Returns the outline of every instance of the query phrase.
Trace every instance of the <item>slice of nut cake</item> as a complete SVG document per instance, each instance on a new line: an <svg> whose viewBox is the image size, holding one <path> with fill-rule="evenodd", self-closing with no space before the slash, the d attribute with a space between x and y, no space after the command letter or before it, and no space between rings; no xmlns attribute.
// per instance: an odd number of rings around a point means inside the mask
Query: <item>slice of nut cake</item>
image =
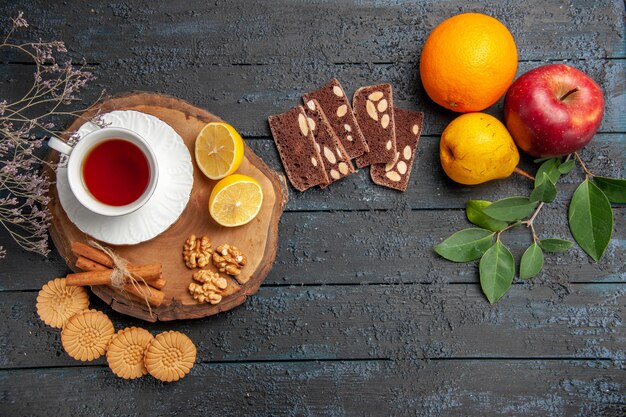
<svg viewBox="0 0 626 417"><path fill-rule="evenodd" d="M320 154L315 145L314 137L303 107L298 106L288 111L268 118L271 131L288 178L295 189L302 191L317 185L326 184L330 182L325 170Z"/></svg>
<svg viewBox="0 0 626 417"><path fill-rule="evenodd" d="M331 183L344 177L354 172L354 168L346 151L333 130L326 116L320 106L317 100L313 99L306 102L304 107L310 129L314 135L316 147L322 158L326 173L329 178ZM329 184L321 184L322 189Z"/></svg>
<svg viewBox="0 0 626 417"><path fill-rule="evenodd" d="M370 168L370 175L374 183L384 186L402 191L406 190L411 172L417 146L422 130L423 125L424 113L410 111L394 108L394 112L396 131L396 139L397 151L393 161L386 164L373 164Z"/></svg>
<svg viewBox="0 0 626 417"><path fill-rule="evenodd" d="M389 83L371 86L361 87L355 93L353 99L353 109L357 122L361 128L370 151L355 160L358 168L377 163L386 163L394 160L396 152L396 145L392 87Z"/></svg>
<svg viewBox="0 0 626 417"><path fill-rule="evenodd" d="M306 104L309 100L316 99L320 105L335 133L341 142L351 159L361 156L369 150L360 128L355 118L350 104L342 87L337 79L332 79L329 83L317 90L303 95L303 100Z"/></svg>

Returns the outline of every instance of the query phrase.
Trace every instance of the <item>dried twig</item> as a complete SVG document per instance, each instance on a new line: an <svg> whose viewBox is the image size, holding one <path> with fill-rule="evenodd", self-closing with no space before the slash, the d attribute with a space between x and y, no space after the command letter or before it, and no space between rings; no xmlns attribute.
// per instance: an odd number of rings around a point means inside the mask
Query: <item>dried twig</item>
<svg viewBox="0 0 626 417"><path fill-rule="evenodd" d="M76 66L66 57L67 49L62 41L18 43L12 37L15 31L29 26L21 11L16 17L11 19L11 26L7 34L0 37L0 54L12 50L24 55L35 64L35 69L32 86L22 97L12 102L0 98L0 224L23 249L45 255L49 252L47 231L50 223L50 214L47 210L49 181L42 169L43 160L37 154L47 137L58 134L60 129L56 124L59 117L64 118L78 116L84 109L72 111L67 110L67 106L80 100L77 94L94 77L85 64ZM0 246L0 259L5 256L5 251Z"/></svg>

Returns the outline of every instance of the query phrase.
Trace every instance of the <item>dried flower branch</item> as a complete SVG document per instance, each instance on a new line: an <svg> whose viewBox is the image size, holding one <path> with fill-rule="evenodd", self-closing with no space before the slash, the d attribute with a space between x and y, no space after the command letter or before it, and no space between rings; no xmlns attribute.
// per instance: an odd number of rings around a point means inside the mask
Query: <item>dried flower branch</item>
<svg viewBox="0 0 626 417"><path fill-rule="evenodd" d="M0 224L23 249L45 255L49 253L47 232L50 222L50 214L47 208L50 182L43 170L44 161L36 154L47 137L58 134L60 130L57 126L59 118L76 117L82 110L68 111L67 106L79 100L77 93L94 77L85 64L75 67L68 58L64 60L67 49L62 41L17 43L11 38L16 29L28 27L28 22L23 18L23 13L19 12L16 18L11 18L12 23L7 35L1 36L0 53L12 50L25 55L34 65L35 71L32 87L19 99L12 102L0 98ZM5 250L0 246L0 260L6 255Z"/></svg>

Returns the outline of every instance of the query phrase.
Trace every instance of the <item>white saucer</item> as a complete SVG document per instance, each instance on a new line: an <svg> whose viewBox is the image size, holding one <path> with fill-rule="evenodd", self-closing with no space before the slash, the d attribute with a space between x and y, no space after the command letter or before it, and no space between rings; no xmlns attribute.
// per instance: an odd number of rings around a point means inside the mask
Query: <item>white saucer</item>
<svg viewBox="0 0 626 417"><path fill-rule="evenodd" d="M103 216L89 211L75 198L68 184L67 170L64 165L66 158L62 158L61 163L57 171L57 187L59 200L70 220L83 232L101 241L116 245L132 245L152 239L167 229L178 219L188 202L193 184L193 167L190 154L181 137L167 124L154 116L136 111L128 110L124 111L113 111L102 116L103 122L110 126L126 128L135 132L147 139L156 155L159 169L159 178L157 186L151 199L137 211L126 215L114 217ZM79 137L100 128L89 121L78 130Z"/></svg>

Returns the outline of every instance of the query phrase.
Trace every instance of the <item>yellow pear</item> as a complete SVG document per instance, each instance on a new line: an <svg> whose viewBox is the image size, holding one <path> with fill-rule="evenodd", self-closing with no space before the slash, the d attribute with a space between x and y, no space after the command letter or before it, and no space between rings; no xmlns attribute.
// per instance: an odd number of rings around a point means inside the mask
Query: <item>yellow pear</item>
<svg viewBox="0 0 626 417"><path fill-rule="evenodd" d="M443 169L450 178L456 182L468 185L473 185L496 179L501 179L509 177L515 169L519 161L519 152L511 136L504 125L496 118L484 113L467 113L456 118L447 126L442 134L440 142L440 158Z"/></svg>

